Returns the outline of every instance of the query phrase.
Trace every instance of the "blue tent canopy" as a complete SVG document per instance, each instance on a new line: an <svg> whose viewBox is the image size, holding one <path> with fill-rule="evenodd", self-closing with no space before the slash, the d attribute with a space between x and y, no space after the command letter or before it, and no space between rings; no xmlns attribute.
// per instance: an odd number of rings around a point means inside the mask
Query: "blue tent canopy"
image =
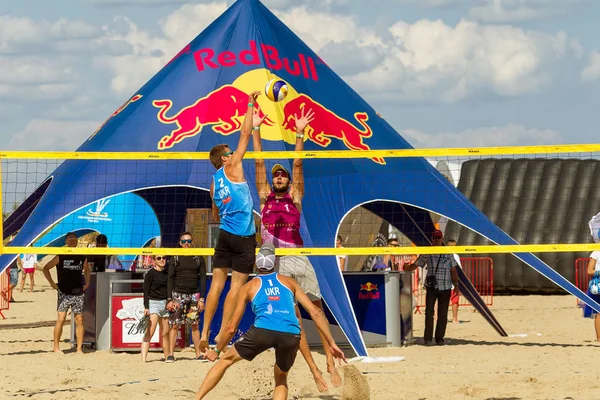
<svg viewBox="0 0 600 400"><path fill-rule="evenodd" d="M49 246L54 247L61 247L65 245L67 232L74 232L79 236L94 232L107 234L110 247L130 248L143 247L154 238L161 236L159 222L151 206L141 197L133 193L124 193L114 196L101 199L68 215L54 226L38 240L33 245L37 247ZM118 255L122 262L127 270L136 256L129 255Z"/></svg>
<svg viewBox="0 0 600 400"><path fill-rule="evenodd" d="M296 135L288 119L305 108L315 111L315 120L310 124L305 145L307 150L329 149L334 150L408 149L413 147L403 138L304 43L258 0L238 0L138 91L81 146L77 151L162 151L187 152L208 151L217 144L226 143L234 150L238 142L240 124L247 106L248 94L255 90L263 91L267 80L279 77L287 82L289 90L286 100L278 103L269 102L263 94L258 99L262 112L268 114L266 125L262 129L264 151L292 151ZM310 160L304 162L305 188L301 233L307 247L334 247L338 223L352 208L380 199L403 205L413 213L435 212L469 228L498 244L516 244L514 240L496 226L424 159L417 158ZM143 161L67 160L52 175L53 179L11 244L29 246L43 231L70 212L105 197L125 192L167 187L187 187L205 191L209 190L214 169L208 161ZM333 256L312 258L324 299L358 355L367 355L342 278ZM515 255L563 288L600 311L599 305L531 253ZM423 217L417 228L399 220L392 223L404 225L416 243L424 244L433 229L430 219ZM244 162L245 175L253 191L254 205L258 206L253 159ZM404 210L383 207L377 213L401 219ZM5 255L0 258L0 270L4 269L14 257ZM276 161L291 169L291 160Z"/></svg>

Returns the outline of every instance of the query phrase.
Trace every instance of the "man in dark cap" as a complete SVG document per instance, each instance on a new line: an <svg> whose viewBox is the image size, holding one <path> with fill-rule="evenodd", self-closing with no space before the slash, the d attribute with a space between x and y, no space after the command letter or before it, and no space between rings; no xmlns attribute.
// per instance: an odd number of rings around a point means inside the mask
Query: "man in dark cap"
<svg viewBox="0 0 600 400"><path fill-rule="evenodd" d="M426 301L424 342L426 346L433 345L433 334L435 306L437 301L439 313L435 333L435 343L438 345L444 345L446 340L444 340L448 318L448 310L450 301L452 286L458 287L458 281L457 264L453 254L425 254L419 256L413 264L405 264L404 271L412 271L427 264L427 273L425 281L426 292ZM435 230L431 236L431 242L432 246L443 246L443 233L439 230Z"/></svg>

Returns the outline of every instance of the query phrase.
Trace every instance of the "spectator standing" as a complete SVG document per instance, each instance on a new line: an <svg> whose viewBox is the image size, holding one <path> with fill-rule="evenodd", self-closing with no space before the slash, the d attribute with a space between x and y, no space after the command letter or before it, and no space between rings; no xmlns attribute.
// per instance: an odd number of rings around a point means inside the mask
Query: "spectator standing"
<svg viewBox="0 0 600 400"><path fill-rule="evenodd" d="M403 267L405 271L412 271L427 264L427 275L425 280L426 294L426 302L424 340L426 346L433 345L434 333L434 317L436 302L439 310L446 310L439 313L435 330L435 344L440 345L444 345L448 316L448 311L450 301L452 286L458 287L457 263L453 256L448 254L427 254L425 255L420 255L413 264L407 264ZM436 230L432 233L431 242L433 246L443 246L443 232Z"/></svg>

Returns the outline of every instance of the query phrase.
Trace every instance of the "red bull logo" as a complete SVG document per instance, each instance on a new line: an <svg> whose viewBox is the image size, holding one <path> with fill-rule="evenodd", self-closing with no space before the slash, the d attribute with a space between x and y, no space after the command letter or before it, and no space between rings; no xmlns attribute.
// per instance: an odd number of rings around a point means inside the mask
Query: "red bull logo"
<svg viewBox="0 0 600 400"><path fill-rule="evenodd" d="M211 126L214 132L227 136L240 130L247 108L249 94L255 90L262 90L261 85L268 79L276 78L275 74L265 69L255 69L239 76L232 84L225 85L213 91L190 105L184 107L178 111L172 112L173 101L168 99L156 100L151 104L158 109L157 118L161 123L174 126L169 134L161 138L157 146L159 150L168 149L187 138L195 136L201 132L204 127ZM260 117L268 115L262 126L261 135L264 140L275 141L284 141L292 145L296 142L295 120L294 115L300 115L303 110L312 110L314 117L305 130L305 140L309 140L323 147L328 147L334 139L339 140L350 150L361 151L371 150L366 142L374 134L368 122L370 116L365 112L354 112L354 122L346 120L305 94L297 93L293 87L288 84L289 92L286 99L281 102L274 103L261 94L255 106ZM385 164L384 158L372 158L378 164Z"/></svg>
<svg viewBox="0 0 600 400"><path fill-rule="evenodd" d="M158 150L169 149L186 138L197 135L204 126L211 125L214 132L224 135L229 135L239 130L248 106L248 94L230 85L225 85L210 93L193 104L183 108L171 116L167 116L174 103L170 100L153 100L153 106L159 108L157 119L164 124L174 124L178 127L173 129L170 134L163 137L158 144ZM267 126L274 125L273 121L268 118L264 122ZM259 108L259 116L265 116Z"/></svg>
<svg viewBox="0 0 600 400"><path fill-rule="evenodd" d="M309 139L322 147L327 147L332 141L331 137L341 140L348 149L361 151L370 150L370 147L364 143L364 138L370 138L373 134L369 125L367 124L368 116L366 112L357 112L353 115L361 128L358 128L348 121L340 117L306 95L302 94L297 97L286 104L284 108L284 118L283 127L288 130L295 131L295 120L294 115L300 115L303 109L314 111L314 120L310 122L305 131ZM374 161L381 164L386 164L383 158L373 158Z"/></svg>
<svg viewBox="0 0 600 400"><path fill-rule="evenodd" d="M362 284L361 283L360 287L358 295L358 299L364 300L368 300L379 299L380 297L380 293L378 290L378 285L370 282L366 282L368 283Z"/></svg>
<svg viewBox="0 0 600 400"><path fill-rule="evenodd" d="M315 64L323 62L319 59L316 61L310 56L299 53L297 60L291 60L285 57L281 57L279 50L275 47L267 44L261 43L259 52L256 41L252 40L249 43L249 48L242 50L237 54L231 51L224 51L215 55L214 49L210 48L205 48L198 50L193 53L194 58L198 71L204 71L207 67L214 69L224 67L232 67L240 63L248 66L257 65L261 65L261 55L267 68L273 71L278 71L284 69L290 74L294 76L302 76L306 79L318 81L318 77Z"/></svg>

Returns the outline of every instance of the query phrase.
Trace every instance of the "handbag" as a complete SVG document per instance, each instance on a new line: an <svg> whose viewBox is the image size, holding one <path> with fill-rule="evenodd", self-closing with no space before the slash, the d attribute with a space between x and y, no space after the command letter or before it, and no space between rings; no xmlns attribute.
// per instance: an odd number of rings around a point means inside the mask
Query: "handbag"
<svg viewBox="0 0 600 400"><path fill-rule="evenodd" d="M438 270L442 255L440 253L438 260L435 271L434 271L432 275L428 275L425 280L425 286L429 288L436 288L437 286L437 282L436 275Z"/></svg>
<svg viewBox="0 0 600 400"><path fill-rule="evenodd" d="M150 317L146 315L144 315L138 322L138 332L143 332L145 333L150 323Z"/></svg>

